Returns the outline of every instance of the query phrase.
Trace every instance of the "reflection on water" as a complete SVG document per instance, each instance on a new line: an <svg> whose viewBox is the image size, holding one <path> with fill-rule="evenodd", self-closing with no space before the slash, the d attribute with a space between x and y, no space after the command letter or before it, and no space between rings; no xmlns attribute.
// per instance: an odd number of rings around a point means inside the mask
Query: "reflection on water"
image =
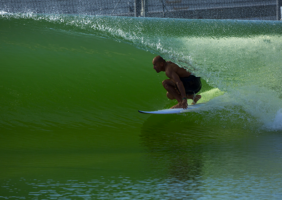
<svg viewBox="0 0 282 200"><path fill-rule="evenodd" d="M282 138L280 132L255 132L235 126L222 128L211 123L201 126L201 121L205 120L204 115L197 113L190 113L189 116L181 115L149 116L140 129L140 135L127 140L128 134L122 135L112 132L112 136L117 135L114 139L120 145L116 147L108 141L103 144L108 145L106 149L98 148L90 148L94 143L89 144L88 150L80 151L73 146L78 141L69 139L66 143L61 143L61 149L48 149L35 151L8 151L1 154L0 199L139 199L163 199L167 200L184 199L282 199L282 187L281 183L282 177ZM84 137L94 141L96 136L90 131L85 133ZM33 142L42 144L47 140L44 136ZM109 135L100 136L99 141L108 140ZM67 151L67 145L72 144L72 149ZM82 132L73 132L74 138ZM126 146L130 143L134 143L134 146ZM137 130L129 133L137 134Z"/></svg>
<svg viewBox="0 0 282 200"><path fill-rule="evenodd" d="M150 116L143 125L141 133L142 144L148 148L151 165L155 168L159 168L162 174L166 172L169 178L164 181L169 182L175 182L181 185L181 191L185 191L181 199L191 194L193 198L214 199L212 198L228 199L232 198L255 199L280 199L282 196L281 181L282 175L282 162L281 158L282 148L281 144L282 138L280 134L254 132L248 129L240 128L236 124L227 128L219 127L212 123L203 127L196 119L206 120L204 116L196 113L189 113L192 120L187 119L188 116ZM174 192L179 189L172 187Z"/></svg>
<svg viewBox="0 0 282 200"><path fill-rule="evenodd" d="M165 116L151 116L143 125L141 132L141 136L142 144L147 147L150 153L152 162L155 167L159 166L160 170L162 165L167 167L163 170L167 170L171 177L175 178L180 181L193 180L197 177L201 177L202 173L202 162L203 144L204 140L197 140L201 137L208 133L200 126L194 122L190 122L184 115L180 116L163 115ZM192 135L195 133L199 134L198 138Z"/></svg>

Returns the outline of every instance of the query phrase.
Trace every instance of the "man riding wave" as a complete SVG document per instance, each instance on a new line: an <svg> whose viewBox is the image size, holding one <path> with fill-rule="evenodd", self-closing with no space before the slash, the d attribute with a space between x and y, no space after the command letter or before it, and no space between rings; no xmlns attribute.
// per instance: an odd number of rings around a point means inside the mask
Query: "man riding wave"
<svg viewBox="0 0 282 200"><path fill-rule="evenodd" d="M202 84L201 83L200 77L197 77L191 74L191 72L190 72L185 69L180 67L174 63L169 61L165 61L161 56L156 56L153 60L153 67L156 71L158 73L162 71L164 71L166 75L169 79L163 80L162 84L167 91L167 97L172 100L176 99L179 103L170 108L182 108L186 109L188 107L187 100L187 99L191 99L193 100L192 104L196 104L197 102L201 97L201 95L196 95L201 89Z"/></svg>

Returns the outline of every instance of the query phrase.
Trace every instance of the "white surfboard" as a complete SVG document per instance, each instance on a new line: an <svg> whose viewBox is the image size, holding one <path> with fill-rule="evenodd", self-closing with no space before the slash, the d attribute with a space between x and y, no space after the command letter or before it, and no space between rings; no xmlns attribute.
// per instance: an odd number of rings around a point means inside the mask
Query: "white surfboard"
<svg viewBox="0 0 282 200"><path fill-rule="evenodd" d="M154 111L144 111L138 110L138 112L146 114L178 114L188 112L190 112L196 109L198 109L206 104L202 103L199 103L201 104L190 105L189 104L187 109L180 108L170 109L165 109Z"/></svg>

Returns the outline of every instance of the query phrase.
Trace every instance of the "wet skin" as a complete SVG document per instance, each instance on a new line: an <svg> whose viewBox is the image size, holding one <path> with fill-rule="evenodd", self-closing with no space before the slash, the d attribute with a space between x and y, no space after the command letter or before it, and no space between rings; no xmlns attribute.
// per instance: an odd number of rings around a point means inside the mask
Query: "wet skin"
<svg viewBox="0 0 282 200"><path fill-rule="evenodd" d="M185 69L180 67L174 63L168 61L168 62L164 61L159 55L152 60L153 67L157 73L164 71L166 75L169 79L164 80L162 83L164 87L167 91L167 97L172 100L175 99L179 102L175 105L170 108L188 108L187 99L192 99L193 103L191 104L196 104L197 102L201 97L201 95L186 95L185 88L181 80L180 81L180 77L188 77L192 74L191 73Z"/></svg>

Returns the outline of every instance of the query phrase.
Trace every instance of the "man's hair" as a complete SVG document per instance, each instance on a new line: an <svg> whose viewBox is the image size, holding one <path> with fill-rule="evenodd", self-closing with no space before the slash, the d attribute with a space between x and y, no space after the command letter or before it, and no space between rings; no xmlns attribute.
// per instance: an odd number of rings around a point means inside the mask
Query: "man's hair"
<svg viewBox="0 0 282 200"><path fill-rule="evenodd" d="M155 62L159 62L157 63L161 62L165 62L164 63L166 62L162 57L158 55L158 56L155 57Z"/></svg>

